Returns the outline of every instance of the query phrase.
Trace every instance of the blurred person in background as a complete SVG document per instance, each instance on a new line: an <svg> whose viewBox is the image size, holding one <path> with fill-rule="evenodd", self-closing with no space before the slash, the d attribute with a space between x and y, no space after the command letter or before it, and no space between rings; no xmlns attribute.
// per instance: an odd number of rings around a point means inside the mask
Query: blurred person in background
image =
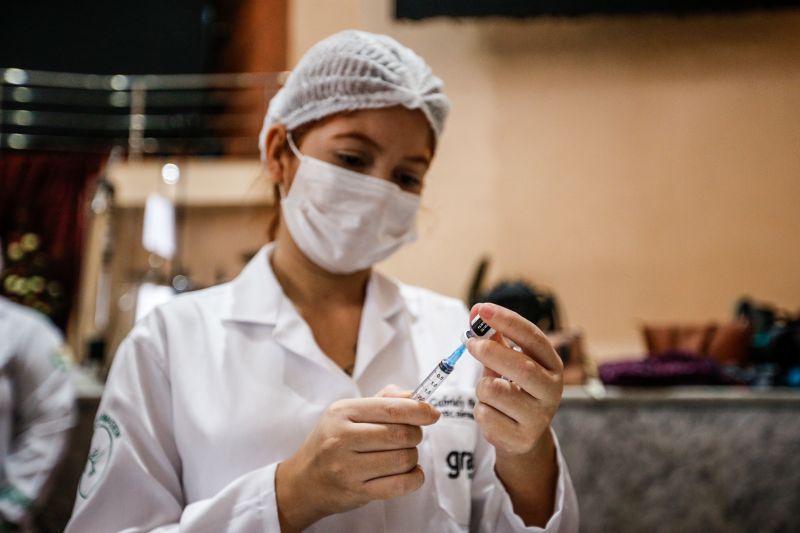
<svg viewBox="0 0 800 533"><path fill-rule="evenodd" d="M76 414L74 392L67 371L61 358L62 339L58 330L41 314L0 297L0 456L2 460L0 472L0 531L32 531L32 512L43 497L55 466L61 458L71 428L75 423ZM0 252L0 273L3 267L3 256Z"/></svg>
<svg viewBox="0 0 800 533"><path fill-rule="evenodd" d="M337 532L578 531L578 509L569 474L549 424L561 403L563 367L557 354L540 329L517 314L487 303L471 309L498 332L493 339L470 339L469 353L429 403L410 400L410 392L454 347L458 335L466 329L471 315L460 301L404 284L377 273L372 267L415 238L416 217L423 185L449 106L440 81L418 55L386 36L348 30L327 38L308 51L270 103L260 141L263 161L276 188L281 213L271 242L258 253L233 282L177 297L140 320L118 349L99 409L92 444L68 532L120 531Z"/></svg>

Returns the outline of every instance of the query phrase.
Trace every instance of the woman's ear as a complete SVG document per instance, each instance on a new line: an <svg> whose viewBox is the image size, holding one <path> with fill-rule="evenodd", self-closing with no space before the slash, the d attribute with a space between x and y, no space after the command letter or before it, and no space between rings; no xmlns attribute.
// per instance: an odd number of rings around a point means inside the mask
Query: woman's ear
<svg viewBox="0 0 800 533"><path fill-rule="evenodd" d="M291 179L290 168L291 155L287 147L287 133L284 124L275 124L268 130L265 143L265 164L271 180L285 190L287 190Z"/></svg>

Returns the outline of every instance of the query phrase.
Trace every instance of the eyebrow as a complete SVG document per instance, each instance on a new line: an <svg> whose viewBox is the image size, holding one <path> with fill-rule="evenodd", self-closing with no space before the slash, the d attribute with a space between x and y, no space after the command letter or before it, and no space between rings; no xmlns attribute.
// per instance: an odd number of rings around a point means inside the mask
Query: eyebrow
<svg viewBox="0 0 800 533"><path fill-rule="evenodd" d="M379 150L382 151L383 147L378 143L366 135L356 132L342 132L344 133L339 133L333 136L333 138L351 138L359 140L366 143Z"/></svg>
<svg viewBox="0 0 800 533"><path fill-rule="evenodd" d="M379 151L383 151L384 149L381 145L368 136L358 132L343 132L334 135L333 138L349 138L359 140L371 146ZM405 158L410 161L422 163L428 165L430 164L430 159L423 156L419 155Z"/></svg>

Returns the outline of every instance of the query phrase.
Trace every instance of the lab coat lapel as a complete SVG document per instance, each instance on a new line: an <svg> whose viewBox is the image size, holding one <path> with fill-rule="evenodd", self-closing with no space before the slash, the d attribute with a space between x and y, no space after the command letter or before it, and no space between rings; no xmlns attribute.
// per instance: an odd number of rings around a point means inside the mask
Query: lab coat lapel
<svg viewBox="0 0 800 533"><path fill-rule="evenodd" d="M281 303L273 336L276 342L289 351L307 359L332 373L337 377L345 376L337 365L328 357L321 350L314 339L312 331L288 299L284 298Z"/></svg>
<svg viewBox="0 0 800 533"><path fill-rule="evenodd" d="M268 244L261 249L231 284L231 298L227 309L223 314L223 320L273 326L273 339L287 351L307 359L338 377L349 379L321 350L313 338L313 333L283 292L269 264L269 256L275 244ZM397 334L397 329L401 327L400 312L406 308L406 300L402 294L398 283L377 272L373 271L368 282L364 307L360 324L353 380L357 381L374 359L384 351ZM418 340L414 339L414 349L418 352ZM416 310L410 309L412 317L416 317Z"/></svg>
<svg viewBox="0 0 800 533"><path fill-rule="evenodd" d="M409 322L410 335L414 354L414 358L417 368L418 379L421 379L423 369L427 370L426 363L424 360L425 349L426 345L430 351L430 343L431 339L425 337L426 328L422 327L424 323L419 319L420 309L420 301L414 296L406 293L401 295L405 301L407 312L406 316Z"/></svg>
<svg viewBox="0 0 800 533"><path fill-rule="evenodd" d="M403 307L403 300L398 287L396 283L377 272L373 271L367 286L365 302L360 323L353 380L358 380L370 364L391 342L397 334L397 326L392 320Z"/></svg>
<svg viewBox="0 0 800 533"><path fill-rule="evenodd" d="M237 278L232 281L230 290L231 297L226 309L223 313L223 320L238 323L248 323L274 327L272 337L279 345L289 352L305 358L329 371L343 375L340 369L326 356L322 352L314 340L311 330L285 295L269 263L269 256L274 246L274 242L264 246L245 267Z"/></svg>
<svg viewBox="0 0 800 533"><path fill-rule="evenodd" d="M281 288L274 276L269 263L269 255L274 247L273 242L266 245L250 260L242 271L229 285L230 296L221 314L222 321L270 325L275 325L283 294Z"/></svg>

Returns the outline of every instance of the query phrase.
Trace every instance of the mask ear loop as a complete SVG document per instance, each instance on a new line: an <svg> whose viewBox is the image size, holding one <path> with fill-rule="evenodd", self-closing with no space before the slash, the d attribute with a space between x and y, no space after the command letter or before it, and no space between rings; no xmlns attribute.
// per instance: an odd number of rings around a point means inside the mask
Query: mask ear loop
<svg viewBox="0 0 800 533"><path fill-rule="evenodd" d="M286 137L288 146L297 159L301 161L304 156L299 150L295 143L291 132L287 132ZM286 198L287 194L283 185L284 184L278 184L278 189L282 200Z"/></svg>
<svg viewBox="0 0 800 533"><path fill-rule="evenodd" d="M299 150L295 143L291 132L287 132L286 139L287 137L287 144L289 145L290 149L297 158L298 159L302 159L304 156Z"/></svg>

